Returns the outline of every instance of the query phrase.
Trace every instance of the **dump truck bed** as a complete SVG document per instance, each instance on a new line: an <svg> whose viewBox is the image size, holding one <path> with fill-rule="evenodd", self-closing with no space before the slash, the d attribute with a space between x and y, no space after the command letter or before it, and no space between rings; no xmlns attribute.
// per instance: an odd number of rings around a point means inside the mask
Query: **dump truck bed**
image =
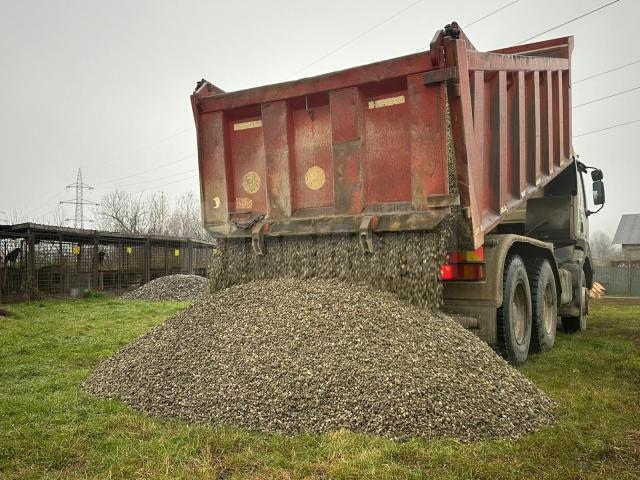
<svg viewBox="0 0 640 480"><path fill-rule="evenodd" d="M343 233L431 230L454 210L475 248L483 244L484 238L504 218L572 162L570 73L571 37L479 53L455 23L436 33L429 51L290 82L227 93L207 81L201 81L191 98L197 131L203 222L214 237L251 237Z"/></svg>

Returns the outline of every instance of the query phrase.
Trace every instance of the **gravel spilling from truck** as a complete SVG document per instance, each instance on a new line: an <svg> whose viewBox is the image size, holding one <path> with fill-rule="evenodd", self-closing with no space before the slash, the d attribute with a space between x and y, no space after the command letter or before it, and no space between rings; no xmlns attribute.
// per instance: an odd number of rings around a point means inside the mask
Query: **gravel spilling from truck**
<svg viewBox="0 0 640 480"><path fill-rule="evenodd" d="M161 300L192 301L203 297L208 291L208 280L202 276L192 275L176 274L157 278L145 284L130 292L125 293L121 298L131 300Z"/></svg>
<svg viewBox="0 0 640 480"><path fill-rule="evenodd" d="M282 278L249 282L222 290L182 311L103 362L85 383L86 390L101 397L121 399L142 412L217 425L232 425L265 432L328 432L343 428L397 439L451 437L467 441L485 438L516 438L552 423L554 403L532 383L495 354L487 344L443 314L419 308L367 285L345 284L338 280Z"/></svg>
<svg viewBox="0 0 640 480"><path fill-rule="evenodd" d="M253 252L250 239L237 239L220 242L220 254L214 258L209 275L213 291L254 280L290 277L305 279L310 278L338 279L350 283L366 283L378 289L394 293L400 298L422 307L437 308L442 304L442 285L438 278L439 269L444 260L450 222L444 222L436 231L374 234L374 254L363 254L357 241L353 235L270 237L266 243L267 255L259 256Z"/></svg>

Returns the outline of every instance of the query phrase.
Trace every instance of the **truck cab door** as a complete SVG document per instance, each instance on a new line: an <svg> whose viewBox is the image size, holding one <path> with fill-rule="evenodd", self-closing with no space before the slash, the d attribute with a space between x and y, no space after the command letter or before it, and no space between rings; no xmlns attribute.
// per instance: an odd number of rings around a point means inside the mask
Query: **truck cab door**
<svg viewBox="0 0 640 480"><path fill-rule="evenodd" d="M584 185L583 175L578 169L576 173L578 177L577 180L577 194L575 199L576 211L576 223L575 221L576 229L576 237L584 240L588 239L589 233L589 228L588 224L586 195Z"/></svg>

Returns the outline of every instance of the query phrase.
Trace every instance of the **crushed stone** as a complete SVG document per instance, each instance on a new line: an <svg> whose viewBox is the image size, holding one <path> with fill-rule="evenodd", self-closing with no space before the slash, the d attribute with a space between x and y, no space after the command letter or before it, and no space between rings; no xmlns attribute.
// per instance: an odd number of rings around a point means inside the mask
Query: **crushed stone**
<svg viewBox="0 0 640 480"><path fill-rule="evenodd" d="M83 385L87 391L103 397L120 399L142 412L209 424L242 427L253 430L291 434L303 432L330 432L342 428L396 439L453 437L466 441L489 438L517 438L554 422L554 403L542 391L493 352L488 345L447 316L436 311L419 308L365 284L346 284L338 280L282 278L249 282L227 288L201 300L144 335L101 364Z"/></svg>
<svg viewBox="0 0 640 480"><path fill-rule="evenodd" d="M204 296L208 291L208 280L203 277L195 275L174 274L157 278L143 285L132 291L125 293L121 298L129 300L165 300L188 301L196 300Z"/></svg>
<svg viewBox="0 0 640 480"><path fill-rule="evenodd" d="M219 244L219 254L213 258L209 274L212 292L254 280L286 278L310 279L308 278L337 279L349 283L365 283L377 289L393 293L399 297L421 307L438 308L442 303L442 284L438 278L440 267L444 260L446 251L447 231L445 225L436 231L390 232L374 235L374 254L365 254L361 251L356 235L342 235L271 237L265 238L266 252L265 256L258 256L253 252L250 239L229 239Z"/></svg>

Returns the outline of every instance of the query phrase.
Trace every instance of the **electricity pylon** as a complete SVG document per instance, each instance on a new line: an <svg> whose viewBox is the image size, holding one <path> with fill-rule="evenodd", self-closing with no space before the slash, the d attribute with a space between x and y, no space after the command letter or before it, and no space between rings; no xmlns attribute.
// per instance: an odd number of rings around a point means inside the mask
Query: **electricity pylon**
<svg viewBox="0 0 640 480"><path fill-rule="evenodd" d="M74 228L78 228L78 226L83 230L85 221L84 214L84 205L97 205L99 204L88 200L84 200L84 189L91 190L94 188L83 182L81 169L78 169L77 179L75 183L66 186L66 189L75 188L76 193L75 200L60 201L60 204L71 204L75 205L75 218L71 219L64 219L67 220L74 220Z"/></svg>

